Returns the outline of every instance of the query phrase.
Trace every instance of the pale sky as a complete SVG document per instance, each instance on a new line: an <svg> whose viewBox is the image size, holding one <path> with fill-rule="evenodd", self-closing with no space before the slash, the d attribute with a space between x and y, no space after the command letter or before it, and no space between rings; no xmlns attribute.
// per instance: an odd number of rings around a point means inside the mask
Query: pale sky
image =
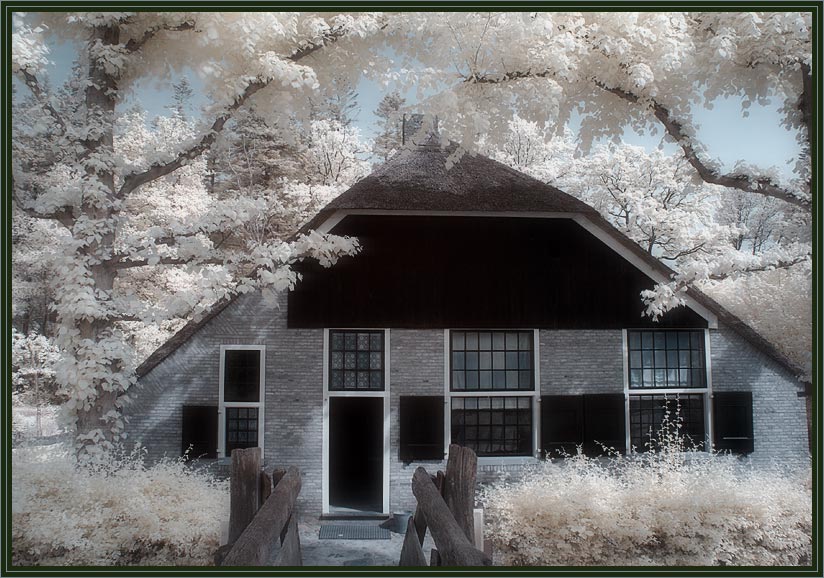
<svg viewBox="0 0 824 578"><path fill-rule="evenodd" d="M735 162L742 159L764 169L774 165L786 176L792 173L792 166L801 152L794 134L782 128L778 111L782 103L775 102L768 106L762 106L755 103L748 109L749 118L743 116L740 101L733 99L720 99L715 102L712 110L702 110L695 116L698 122L700 139L706 146L709 154L721 161L725 171L731 171ZM379 83L363 78L356 88L360 110L356 122L364 137L371 139L377 131L376 118L373 113L384 94L384 89ZM148 112L150 117L170 114L168 107L172 101L170 88L144 85L137 88L127 103L127 107L136 102ZM49 68L52 86L59 86L65 79L75 55L75 50L71 44L66 43L53 46L50 57L52 64ZM640 135L629 129L624 132L624 141L631 144L643 146L650 150L657 148L661 140L662 130L656 135ZM195 92L193 103L193 114L206 101L196 93L200 83L194 74L189 77ZM415 90L411 89L403 95L409 103L413 104L417 101ZM663 150L673 154L677 148L672 144L666 144ZM576 133L578 119L572 118L571 127Z"/></svg>

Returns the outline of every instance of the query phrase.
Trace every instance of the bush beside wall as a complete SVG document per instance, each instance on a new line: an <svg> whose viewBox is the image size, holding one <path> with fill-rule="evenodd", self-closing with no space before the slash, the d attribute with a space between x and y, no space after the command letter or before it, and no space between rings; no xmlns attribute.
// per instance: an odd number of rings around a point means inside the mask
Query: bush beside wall
<svg viewBox="0 0 824 578"><path fill-rule="evenodd" d="M55 453L55 445L38 448L23 448L14 450L13 461L12 543L13 565L209 565L219 544L221 524L228 520L229 508L228 482L217 480L208 473L194 469L178 460L166 460L151 466L144 465L142 450L109 456L94 464L78 466L65 447Z"/></svg>
<svg viewBox="0 0 824 578"><path fill-rule="evenodd" d="M561 460L549 461L530 471L518 482L499 481L481 491L489 522L486 530L495 543L496 565L528 566L719 565L807 565L811 563L811 472L757 471L747 468L735 457L686 452L665 447L658 452L594 459L580 455Z"/></svg>

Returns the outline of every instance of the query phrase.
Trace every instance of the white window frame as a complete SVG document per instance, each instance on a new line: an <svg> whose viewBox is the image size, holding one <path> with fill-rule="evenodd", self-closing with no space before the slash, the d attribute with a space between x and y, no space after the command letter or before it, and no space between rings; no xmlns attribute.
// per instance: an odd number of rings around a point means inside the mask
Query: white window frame
<svg viewBox="0 0 824 578"><path fill-rule="evenodd" d="M323 371L322 448L322 514L330 514L329 492L330 488L329 471L329 399L333 397L378 397L383 398L383 472L382 489L383 501L381 514L389 515L390 503L390 416L391 412L390 401L390 328L341 328L335 327L323 329ZM330 331L384 331L384 387L383 391L373 390L329 390L329 384L330 380L329 369L331 355L330 340Z"/></svg>
<svg viewBox="0 0 824 578"><path fill-rule="evenodd" d="M625 422L626 448L628 453L631 448L630 396L647 395L696 394L704 394L704 427L705 431L704 448L705 453L712 448L713 432L711 407L712 403L712 382L710 336L708 328L626 328L622 330L623 368L623 376L625 400ZM704 331L705 356L704 365L706 386L702 388L630 388L629 381L629 354L628 331Z"/></svg>
<svg viewBox="0 0 824 578"><path fill-rule="evenodd" d="M265 390L265 357L266 349L265 345L220 345L219 385L218 434L218 458L227 458L226 454L226 408L258 408L258 446L261 450L261 455L264 456ZM260 386L258 402L224 402L225 355L228 350L260 350Z"/></svg>
<svg viewBox="0 0 824 578"><path fill-rule="evenodd" d="M540 434L540 335L539 329L529 328L453 328L444 330L444 459L448 458L448 449L451 442L451 406L453 397L532 397L532 416L533 456L478 456L478 463L482 465L498 465L532 463L540 456L541 450L539 446ZM451 331L493 332L498 331L531 331L533 335L533 390L451 391Z"/></svg>

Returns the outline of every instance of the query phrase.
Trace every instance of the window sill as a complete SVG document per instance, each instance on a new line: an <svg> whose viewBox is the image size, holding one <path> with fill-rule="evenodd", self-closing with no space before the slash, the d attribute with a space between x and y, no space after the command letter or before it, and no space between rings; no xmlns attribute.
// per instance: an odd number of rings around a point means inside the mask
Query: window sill
<svg viewBox="0 0 824 578"><path fill-rule="evenodd" d="M532 456L490 456L488 457L478 457L478 465L481 466L509 465L519 465L536 464L540 461Z"/></svg>

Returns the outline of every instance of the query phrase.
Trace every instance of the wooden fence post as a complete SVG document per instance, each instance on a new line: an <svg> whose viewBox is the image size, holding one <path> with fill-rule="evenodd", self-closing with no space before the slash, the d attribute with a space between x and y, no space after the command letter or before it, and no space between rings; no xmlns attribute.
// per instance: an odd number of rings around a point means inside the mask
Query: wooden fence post
<svg viewBox="0 0 824 578"><path fill-rule="evenodd" d="M259 447L235 449L231 451L231 477L230 514L228 544L233 544L243 532L255 516L260 506L260 491L261 451Z"/></svg>
<svg viewBox="0 0 824 578"><path fill-rule="evenodd" d="M450 444L443 494L445 501L450 511L470 542L474 542L474 513L475 487L477 471L477 456L471 448Z"/></svg>
<svg viewBox="0 0 824 578"><path fill-rule="evenodd" d="M414 531L415 527L415 522L414 517L411 517L408 522L400 557L399 566L427 566L426 559L419 541Z"/></svg>
<svg viewBox="0 0 824 578"><path fill-rule="evenodd" d="M424 468L418 467L413 476L412 485L413 493L426 518L427 524L431 532L444 566L485 566L493 564L491 559L473 546L463 529L457 522Z"/></svg>

